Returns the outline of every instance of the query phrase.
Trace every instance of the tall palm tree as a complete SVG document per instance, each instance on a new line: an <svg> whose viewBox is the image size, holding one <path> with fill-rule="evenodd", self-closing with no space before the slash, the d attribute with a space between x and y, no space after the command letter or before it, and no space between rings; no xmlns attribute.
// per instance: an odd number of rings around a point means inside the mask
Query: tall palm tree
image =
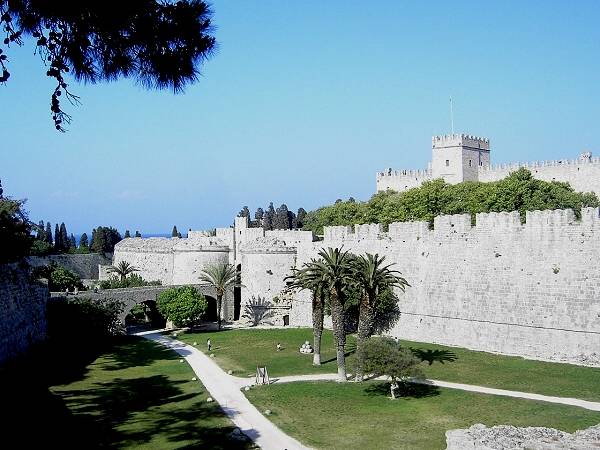
<svg viewBox="0 0 600 450"><path fill-rule="evenodd" d="M139 269L125 261L121 261L115 266L111 266L107 268L107 273L113 273L119 276L120 280L123 281L131 273L139 271Z"/></svg>
<svg viewBox="0 0 600 450"><path fill-rule="evenodd" d="M225 263L219 263L215 264L209 265L200 273L200 280L210 285L215 288L217 299L217 309L218 329L221 330L221 316L222 300L225 293L229 287L238 286L236 269L233 265Z"/></svg>
<svg viewBox="0 0 600 450"><path fill-rule="evenodd" d="M310 290L312 295L313 346L314 351L313 356L313 365L321 365L321 341L322 337L325 307L325 303L327 292L327 284L322 274L317 269L319 268L315 265L316 260L312 259L310 263L305 263L301 269L293 269L293 273L284 279L290 283L287 289Z"/></svg>
<svg viewBox="0 0 600 450"><path fill-rule="evenodd" d="M347 381L345 359L345 348L346 338L344 314L344 307L346 300L345 287L352 283L352 262L353 255L339 248L328 248L327 250L323 249L319 252L320 259L314 262L314 271L319 274L325 284L330 303L331 309L333 332L336 343L336 352L338 371L338 381L343 382Z"/></svg>
<svg viewBox="0 0 600 450"><path fill-rule="evenodd" d="M404 291L409 284L399 271L389 269L394 264L384 265L385 257L381 257L377 254L374 255L368 253L355 257L352 262L354 281L358 284L362 291L359 306L359 319L357 335L357 356L356 381L362 381L364 369L364 344L367 338L373 334L375 313L379 294L385 289L390 289L396 287Z"/></svg>

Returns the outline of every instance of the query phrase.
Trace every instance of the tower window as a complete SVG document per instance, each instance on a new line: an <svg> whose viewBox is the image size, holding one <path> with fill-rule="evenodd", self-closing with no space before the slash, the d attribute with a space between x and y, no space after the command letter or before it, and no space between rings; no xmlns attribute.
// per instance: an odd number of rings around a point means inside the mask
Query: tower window
<svg viewBox="0 0 600 450"><path fill-rule="evenodd" d="M445 163L446 167L450 167L449 166L450 161L448 160L446 160Z"/></svg>
<svg viewBox="0 0 600 450"><path fill-rule="evenodd" d="M472 160L469 160L469 167L472 167Z"/></svg>
<svg viewBox="0 0 600 450"><path fill-rule="evenodd" d="M482 166L483 164L483 162L481 161L479 161L479 166Z"/></svg>

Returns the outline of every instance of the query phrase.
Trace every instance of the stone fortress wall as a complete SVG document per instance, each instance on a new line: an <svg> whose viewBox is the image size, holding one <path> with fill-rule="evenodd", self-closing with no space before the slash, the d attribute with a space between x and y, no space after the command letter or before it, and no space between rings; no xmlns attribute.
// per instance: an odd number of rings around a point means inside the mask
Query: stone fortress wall
<svg viewBox="0 0 600 450"><path fill-rule="evenodd" d="M248 218L237 217L233 228L217 228L214 235L206 231L188 231L188 238L127 238L116 244L112 265L125 261L139 269L138 274L148 281L160 280L163 285L179 285L198 284L200 271L214 263L233 263L240 271L242 282L238 300L241 320L254 324L263 323L278 325L289 323L289 302L279 302L280 293L285 286L283 279L295 262L296 245L300 243L311 243L314 238L312 231L290 230L278 230L266 231L261 228L248 228ZM233 294L225 300L229 311L234 311L236 298ZM106 266L100 266L100 280L110 277Z"/></svg>
<svg viewBox="0 0 600 450"><path fill-rule="evenodd" d="M29 275L29 269L15 264L0 265L0 365L6 361L24 352L33 344L46 338L46 305L49 298L48 286L32 282Z"/></svg>
<svg viewBox="0 0 600 450"><path fill-rule="evenodd" d="M489 182L501 180L514 171L522 167L529 169L535 178L547 181L556 181L569 182L576 191L583 192L594 192L600 195L600 158L593 158L591 152L582 152L578 159L492 165L490 155L491 151L489 139L464 134L452 134L454 135L436 136L432 137L432 159L426 170L394 170L390 169L376 174L376 191L393 190L399 192L420 186L423 182L438 178L442 178L449 183L458 183L464 181L478 181Z"/></svg>
<svg viewBox="0 0 600 450"><path fill-rule="evenodd" d="M32 267L46 266L52 263L62 266L78 274L83 279L99 279L99 266L102 265L110 264L112 255L105 255L97 253L91 253L87 254L63 254L43 256L32 256L26 259Z"/></svg>
<svg viewBox="0 0 600 450"><path fill-rule="evenodd" d="M545 359L600 364L600 268L595 262L600 254L600 209L584 208L581 221L576 220L572 210L541 211L526 212L526 223L521 225L519 212L476 214L476 225L472 227L470 215L440 216L434 219L434 228L430 230L427 222L407 222L390 224L388 233L378 224L357 225L353 231L350 227L327 227L324 241L298 246L297 265L307 261L323 247L340 247L356 253L368 252L383 255L399 269L411 285L400 297L401 319L389 334L404 339L458 346L478 350Z"/></svg>
<svg viewBox="0 0 600 450"><path fill-rule="evenodd" d="M205 265L216 260L236 263L241 272L240 320L252 324L311 326L311 294L304 291L291 297L285 293L285 278L293 269L315 257L321 248L338 247L357 253L371 252L383 255L401 271L411 285L400 297L401 319L389 334L400 338L536 358L594 364L600 363L600 267L593 263L600 254L600 209L583 208L581 220L570 210L526 212L526 222L521 224L519 212L477 214L474 227L470 215L440 216L435 218L432 230L427 222L403 222L390 224L386 233L380 224L326 227L323 241L314 241L311 232L287 231L265 232L260 229L249 229L245 218L236 218L236 226L221 234L232 238L234 246L228 248L220 238L191 234L188 239L131 238L115 247L115 261L125 260L141 268L142 277L161 276L164 284L197 284L195 273ZM228 311L234 311L235 305L227 304Z"/></svg>

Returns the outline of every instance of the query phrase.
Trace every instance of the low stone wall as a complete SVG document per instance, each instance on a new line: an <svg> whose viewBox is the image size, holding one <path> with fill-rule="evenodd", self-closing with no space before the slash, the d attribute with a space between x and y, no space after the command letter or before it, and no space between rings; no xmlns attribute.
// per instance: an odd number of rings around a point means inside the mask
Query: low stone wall
<svg viewBox="0 0 600 450"><path fill-rule="evenodd" d="M83 279L99 279L99 265L110 265L112 260L112 254L105 255L96 253L88 254L70 254L52 255L40 257L38 256L29 257L28 261L31 266L36 267L49 265L53 262L65 268L78 274Z"/></svg>
<svg viewBox="0 0 600 450"><path fill-rule="evenodd" d="M31 282L27 267L14 264L0 266L0 364L24 352L34 343L44 340L46 336L46 306L49 296L48 287L42 284Z"/></svg>

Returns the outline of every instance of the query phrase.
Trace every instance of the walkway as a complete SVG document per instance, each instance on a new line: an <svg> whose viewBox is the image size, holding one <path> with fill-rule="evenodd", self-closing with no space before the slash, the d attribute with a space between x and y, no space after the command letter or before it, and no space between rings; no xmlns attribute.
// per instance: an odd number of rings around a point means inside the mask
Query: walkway
<svg viewBox="0 0 600 450"><path fill-rule="evenodd" d="M138 335L163 345L174 350L186 360L213 398L221 407L225 413L243 433L253 440L257 445L266 450L294 450L307 448L291 437L287 435L261 414L247 399L241 391L240 379L227 374L209 357L194 347L155 332L149 333L139 333Z"/></svg>
<svg viewBox="0 0 600 450"><path fill-rule="evenodd" d="M585 409L596 411L600 411L600 402L594 402L573 398L549 396L538 394L500 389L436 380L412 380L416 383L440 387L494 395L513 397L581 407ZM286 383L302 381L337 381L337 374L313 374L311 375L303 375L285 376L277 378L272 378L273 383ZM237 378L236 382L241 387L254 384L254 379L247 379ZM377 379L385 380L385 376Z"/></svg>

